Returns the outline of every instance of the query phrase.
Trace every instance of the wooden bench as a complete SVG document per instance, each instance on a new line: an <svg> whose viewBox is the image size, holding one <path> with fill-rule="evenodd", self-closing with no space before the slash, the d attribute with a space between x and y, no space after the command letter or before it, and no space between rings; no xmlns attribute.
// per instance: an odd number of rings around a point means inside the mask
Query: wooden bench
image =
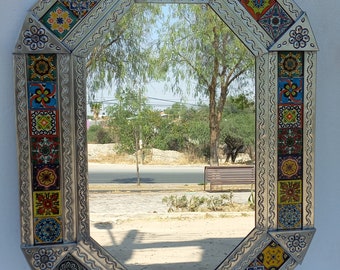
<svg viewBox="0 0 340 270"><path fill-rule="evenodd" d="M251 185L252 190L255 182L255 166L206 166L204 170L204 190L206 190L206 184L210 182L210 191L213 191L214 187L218 186L227 185L242 185L247 184Z"/></svg>

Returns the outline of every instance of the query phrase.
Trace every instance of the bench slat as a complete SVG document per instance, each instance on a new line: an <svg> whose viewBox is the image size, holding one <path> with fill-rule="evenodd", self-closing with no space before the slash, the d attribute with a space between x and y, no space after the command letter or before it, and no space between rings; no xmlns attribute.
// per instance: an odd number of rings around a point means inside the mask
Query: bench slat
<svg viewBox="0 0 340 270"><path fill-rule="evenodd" d="M210 189L211 191L213 186L222 185L226 185L249 184L255 184L255 166L223 166L219 167L213 166L206 166L204 170L204 189L208 181L210 184Z"/></svg>

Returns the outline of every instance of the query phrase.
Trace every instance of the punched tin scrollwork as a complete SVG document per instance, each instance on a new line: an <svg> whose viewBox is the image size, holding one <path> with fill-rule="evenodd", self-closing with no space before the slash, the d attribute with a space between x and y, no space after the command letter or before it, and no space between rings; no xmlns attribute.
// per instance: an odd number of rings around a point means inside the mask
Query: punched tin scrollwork
<svg viewBox="0 0 340 270"><path fill-rule="evenodd" d="M14 68L17 123L21 224L21 245L31 269L127 269L90 237L87 180L86 115L86 85L85 58L111 28L135 3L129 0L54 0L50 1L38 1L27 14L14 51ZM206 4L225 22L256 57L256 142L256 214L255 227L243 241L221 262L216 262L217 269L238 269L242 270L267 269L292 269L303 260L314 234L314 117L317 44L307 16L292 0L233 0L185 1L175 3ZM152 1L154 2L173 3L167 0ZM153 2L147 0L137 2Z"/></svg>

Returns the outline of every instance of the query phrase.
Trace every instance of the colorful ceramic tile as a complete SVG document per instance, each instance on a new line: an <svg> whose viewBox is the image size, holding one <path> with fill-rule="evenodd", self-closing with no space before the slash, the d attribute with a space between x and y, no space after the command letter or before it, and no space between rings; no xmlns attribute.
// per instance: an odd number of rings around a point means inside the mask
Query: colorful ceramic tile
<svg viewBox="0 0 340 270"><path fill-rule="evenodd" d="M279 91L278 96L278 100L279 104L302 104L303 100L303 78L279 78L278 83Z"/></svg>
<svg viewBox="0 0 340 270"><path fill-rule="evenodd" d="M28 85L29 105L29 109L57 109L57 93L56 95L57 90L56 83L54 82L29 82Z"/></svg>
<svg viewBox="0 0 340 270"><path fill-rule="evenodd" d="M279 203L278 208L278 229L287 230L297 229L301 229L302 225L302 211L301 204L286 204L280 205Z"/></svg>
<svg viewBox="0 0 340 270"><path fill-rule="evenodd" d="M28 80L31 81L37 81L41 82L50 81L55 81L56 79L56 55L54 54L38 54L36 55L28 55Z"/></svg>
<svg viewBox="0 0 340 270"><path fill-rule="evenodd" d="M310 229L305 228L302 230L294 230L290 231L290 230L285 231L279 230L269 232L270 235L280 246L285 248L285 250L289 251L289 255L298 263L301 264L304 258L309 247L316 230L314 228Z"/></svg>
<svg viewBox="0 0 340 270"><path fill-rule="evenodd" d="M33 191L50 190L56 190L60 188L60 166L58 165L53 164L50 164L46 165L33 165Z"/></svg>
<svg viewBox="0 0 340 270"><path fill-rule="evenodd" d="M60 2L64 4L67 8L73 12L73 14L79 18L83 17L101 0L61 0Z"/></svg>
<svg viewBox="0 0 340 270"><path fill-rule="evenodd" d="M297 51L295 50L304 51L318 51L319 49L308 18L304 12L290 28L290 30L285 32L276 43L271 46L270 51Z"/></svg>
<svg viewBox="0 0 340 270"><path fill-rule="evenodd" d="M57 116L57 112L55 111L44 111L39 110L35 111L30 111L30 130L31 136L52 135L56 136L58 132L58 128L57 125L58 121Z"/></svg>
<svg viewBox="0 0 340 270"><path fill-rule="evenodd" d="M276 270L280 269L281 266L290 258L283 248L274 241L272 241L261 253L257 258L262 263L265 268L265 269Z"/></svg>
<svg viewBox="0 0 340 270"><path fill-rule="evenodd" d="M58 265L55 269L59 269L60 270L64 269L77 270L86 270L89 268L86 268L76 259L70 254L67 254Z"/></svg>
<svg viewBox="0 0 340 270"><path fill-rule="evenodd" d="M41 22L56 35L59 39L63 39L66 35L72 28L77 22L77 17L68 9L65 6L58 2L56 2L46 14L41 18Z"/></svg>
<svg viewBox="0 0 340 270"><path fill-rule="evenodd" d="M31 159L33 164L59 164L59 138L57 137L31 137L31 154L32 152Z"/></svg>
<svg viewBox="0 0 340 270"><path fill-rule="evenodd" d="M303 146L303 130L300 128L289 128L287 129L279 129L278 132L278 154L279 156L286 155L296 155L294 154L300 155L302 154Z"/></svg>
<svg viewBox="0 0 340 270"><path fill-rule="evenodd" d="M303 64L304 60L304 56L303 52L284 52L284 51L278 53L278 77L287 77L291 78L298 77L303 77L304 73L304 66Z"/></svg>
<svg viewBox="0 0 340 270"><path fill-rule="evenodd" d="M241 3L247 10L255 20L257 20L271 7L276 3L276 0L240 0Z"/></svg>
<svg viewBox="0 0 340 270"><path fill-rule="evenodd" d="M302 120L303 118L303 112L302 105L279 105L278 108L279 128L302 128L303 126Z"/></svg>
<svg viewBox="0 0 340 270"><path fill-rule="evenodd" d="M278 159L278 178L279 180L298 179L302 179L302 156L298 155L290 155L288 156L279 156Z"/></svg>
<svg viewBox="0 0 340 270"><path fill-rule="evenodd" d="M34 217L47 217L60 216L61 214L61 200L60 191L36 191L38 192L33 192L33 201Z"/></svg>
<svg viewBox="0 0 340 270"><path fill-rule="evenodd" d="M34 221L34 240L35 244L57 244L62 242L62 225L61 218L59 217L50 217L46 218L35 218Z"/></svg>
<svg viewBox="0 0 340 270"><path fill-rule="evenodd" d="M258 20L258 22L269 35L270 36L271 36L273 40L277 40L294 22L280 5L276 3Z"/></svg>
<svg viewBox="0 0 340 270"><path fill-rule="evenodd" d="M291 204L302 203L302 180L280 180L282 181L278 181L278 203L281 204Z"/></svg>

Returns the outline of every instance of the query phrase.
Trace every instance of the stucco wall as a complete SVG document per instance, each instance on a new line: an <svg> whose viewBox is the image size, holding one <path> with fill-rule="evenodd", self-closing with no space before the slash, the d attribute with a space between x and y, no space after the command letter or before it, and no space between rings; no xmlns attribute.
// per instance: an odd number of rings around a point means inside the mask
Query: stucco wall
<svg viewBox="0 0 340 270"><path fill-rule="evenodd" d="M340 234L337 230L340 223L340 208L339 204L340 192L340 183L338 157L340 150L340 144L338 139L340 135L340 115L339 111L340 91L340 25L338 21L340 14L340 0L323 1L317 0L296 0L302 9L306 11L309 17L320 48L318 56L318 75L316 111L317 115L316 144L316 206L315 210L317 231L309 251L302 265L297 269L339 269L340 261ZM19 207L16 153L16 138L12 67L12 53L19 32L28 9L34 4L36 0L9 0L3 1L0 19L1 23L0 32L0 79L1 83L0 92L0 121L1 125L0 142L0 179L1 183L0 194L0 213L1 217L0 228L0 269L24 270L29 268L19 247L20 239Z"/></svg>

